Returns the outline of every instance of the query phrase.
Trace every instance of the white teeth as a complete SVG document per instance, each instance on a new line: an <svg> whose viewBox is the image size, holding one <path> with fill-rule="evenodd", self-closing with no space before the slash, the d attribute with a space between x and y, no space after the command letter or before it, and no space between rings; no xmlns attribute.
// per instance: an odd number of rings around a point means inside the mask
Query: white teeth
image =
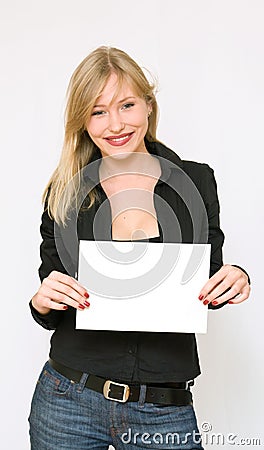
<svg viewBox="0 0 264 450"><path fill-rule="evenodd" d="M111 138L110 140L115 142L119 142L124 140L128 138L130 136L128 135L125 136L120 138Z"/></svg>

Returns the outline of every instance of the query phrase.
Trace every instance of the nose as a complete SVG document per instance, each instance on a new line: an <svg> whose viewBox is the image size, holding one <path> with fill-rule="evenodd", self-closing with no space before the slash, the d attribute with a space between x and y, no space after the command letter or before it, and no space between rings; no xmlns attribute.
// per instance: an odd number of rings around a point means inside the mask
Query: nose
<svg viewBox="0 0 264 450"><path fill-rule="evenodd" d="M109 115L109 122L108 126L109 130L110 131L115 134L117 134L124 129L125 126L121 119L120 114L117 112L111 112Z"/></svg>

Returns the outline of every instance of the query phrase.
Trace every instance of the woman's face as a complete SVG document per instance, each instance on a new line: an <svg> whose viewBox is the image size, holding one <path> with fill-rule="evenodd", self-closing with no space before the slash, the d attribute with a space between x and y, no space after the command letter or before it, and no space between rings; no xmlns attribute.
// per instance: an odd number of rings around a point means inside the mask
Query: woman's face
<svg viewBox="0 0 264 450"><path fill-rule="evenodd" d="M147 152L145 145L144 140L148 127L148 115L151 111L151 106L147 104L145 100L137 96L134 91L128 83L124 82L116 98L112 101L116 93L117 83L117 76L114 72L109 78L100 97L97 100L92 112L92 114L87 124L87 130L91 138L101 151L102 157L107 156L118 157L118 154L122 153L119 157L125 157L132 152Z"/></svg>

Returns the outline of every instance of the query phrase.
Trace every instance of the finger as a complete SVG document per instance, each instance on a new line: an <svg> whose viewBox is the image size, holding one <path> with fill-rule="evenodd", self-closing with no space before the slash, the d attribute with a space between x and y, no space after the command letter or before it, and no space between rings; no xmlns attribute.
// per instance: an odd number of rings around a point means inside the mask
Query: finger
<svg viewBox="0 0 264 450"><path fill-rule="evenodd" d="M81 304L85 302L87 297L83 296L72 287L68 285L54 279L48 278L46 278L43 282L43 291L44 291L46 287L53 290L58 292L64 294L77 302Z"/></svg>
<svg viewBox="0 0 264 450"><path fill-rule="evenodd" d="M49 304L51 300L52 301L58 303L63 303L74 308L83 310L84 309L86 305L83 305L73 299L67 295L61 292L59 292L50 288L50 287L46 285L41 290L40 288L40 293L42 297L46 298L46 302L42 305L49 308Z"/></svg>
<svg viewBox="0 0 264 450"><path fill-rule="evenodd" d="M205 298L210 302L216 299L221 299L219 300L225 301L230 299L240 293L245 286L245 280L240 278L237 279L237 276L234 276L234 274L229 274L210 292L209 293Z"/></svg>
<svg viewBox="0 0 264 450"><path fill-rule="evenodd" d="M226 264L209 279L200 292L199 297L198 295L199 300L205 300L208 296L214 289L218 287L218 295L220 295L226 290L227 290L238 281L241 283L241 289L244 285L248 285L248 279L244 272L239 269L227 264Z"/></svg>
<svg viewBox="0 0 264 450"><path fill-rule="evenodd" d="M41 296L40 295L41 302L41 306L49 309L58 310L64 310L68 309L68 305L66 305L62 303L58 303L54 301L49 298Z"/></svg>
<svg viewBox="0 0 264 450"><path fill-rule="evenodd" d="M240 283L239 281L234 284L226 289L226 286L230 283L224 282L220 283L220 285L215 289L206 297L204 301L211 303L214 305L220 304L226 301L230 300L235 297L241 293L242 288L241 281Z"/></svg>
<svg viewBox="0 0 264 450"><path fill-rule="evenodd" d="M227 275L227 271L225 268L225 266L222 267L222 268L211 277L210 278L203 287L200 292L199 297L198 295L199 300L204 300L211 291L213 291L214 288L221 283L226 276Z"/></svg>
<svg viewBox="0 0 264 450"><path fill-rule="evenodd" d="M56 271L52 271L47 278L53 279L67 285L71 287L75 290L81 295L87 298L89 297L89 295L86 289L74 278L66 274Z"/></svg>
<svg viewBox="0 0 264 450"><path fill-rule="evenodd" d="M228 302L231 304L237 304L241 303L247 299L249 299L248 298L250 294L251 289L249 285L247 286L245 286L239 295L234 298Z"/></svg>

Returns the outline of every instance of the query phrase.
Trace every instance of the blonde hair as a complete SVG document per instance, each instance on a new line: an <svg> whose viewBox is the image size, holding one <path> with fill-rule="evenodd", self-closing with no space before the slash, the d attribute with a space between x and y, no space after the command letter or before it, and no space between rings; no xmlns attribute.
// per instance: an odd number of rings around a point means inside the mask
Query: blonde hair
<svg viewBox="0 0 264 450"><path fill-rule="evenodd" d="M133 59L123 51L115 48L103 46L96 49L83 60L73 73L67 91L67 102L65 112L65 131L63 147L59 163L48 183L43 194L43 200L46 204L49 215L58 223L65 225L69 211L77 202L77 198L81 183L81 170L91 161L98 150L86 130L86 124L90 117L96 101L101 94L110 75L114 72L118 76L117 90L121 87L123 80L127 81L134 88L136 93L146 101L152 108L146 135L146 139L150 141L156 141L156 133L158 109L153 86L147 79L143 71ZM97 197L96 187L88 193L89 207L93 205Z"/></svg>

